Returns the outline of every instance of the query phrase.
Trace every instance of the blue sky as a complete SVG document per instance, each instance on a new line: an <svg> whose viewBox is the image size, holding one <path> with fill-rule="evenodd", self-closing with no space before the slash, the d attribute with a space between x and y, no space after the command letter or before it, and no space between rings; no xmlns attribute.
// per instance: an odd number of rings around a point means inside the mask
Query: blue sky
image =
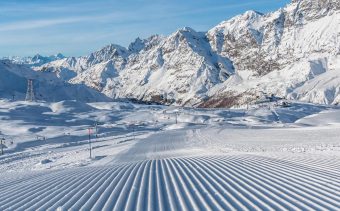
<svg viewBox="0 0 340 211"><path fill-rule="evenodd" d="M291 0L173 0L28 0L0 0L0 57L7 56L25 56L37 54L50 55L60 52L67 56L76 56L85 55L106 45L112 43L119 44L126 47L137 37L145 38L153 34L160 34L167 35L182 27L189 26L198 31L206 31L222 21L249 10L254 10L265 13L275 10L287 4Z"/></svg>

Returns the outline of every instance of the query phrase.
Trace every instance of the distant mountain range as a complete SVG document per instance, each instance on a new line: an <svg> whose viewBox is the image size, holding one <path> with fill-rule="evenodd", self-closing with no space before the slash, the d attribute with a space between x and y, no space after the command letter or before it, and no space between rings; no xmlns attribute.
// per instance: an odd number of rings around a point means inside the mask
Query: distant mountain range
<svg viewBox="0 0 340 211"><path fill-rule="evenodd" d="M31 66L39 66L53 61L63 59L66 57L59 53L58 54L50 56L43 56L39 54L34 55L36 56L30 57L16 57L18 56L3 58L3 60L10 60L14 63L19 64L23 64Z"/></svg>
<svg viewBox="0 0 340 211"><path fill-rule="evenodd" d="M340 0L294 0L284 8L268 14L250 11L219 24L207 32L198 32L188 27L179 30L168 36L155 35L145 39L137 38L128 48L111 44L87 56L81 57L65 57L60 54L48 57L38 55L27 58L9 58L14 69L27 66L39 73L41 78L52 75L59 80L69 84L78 84L85 85L113 99L131 99L142 102L153 102L185 106L206 107L229 107L252 103L264 95L274 95L285 98L315 103L334 104L340 103Z"/></svg>

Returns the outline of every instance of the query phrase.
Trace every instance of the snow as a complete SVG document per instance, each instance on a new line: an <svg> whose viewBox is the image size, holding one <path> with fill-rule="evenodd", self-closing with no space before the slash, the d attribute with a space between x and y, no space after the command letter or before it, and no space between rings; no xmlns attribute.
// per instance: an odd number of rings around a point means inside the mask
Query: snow
<svg viewBox="0 0 340 211"><path fill-rule="evenodd" d="M0 210L7 210L131 210L187 209L191 210L286 209L323 209L336 210L340 207L339 188L340 144L339 140L340 112L339 107L291 102L291 107L281 107L271 103L253 106L248 109L199 109L162 106L151 106L117 102L104 102L88 103L76 101L46 102L13 102L6 100L0 100L0 120L1 136L5 137L4 155L0 155L0 186L2 190L0 194ZM89 158L88 127L94 127L96 121L98 126L98 135L92 134L92 159Z"/></svg>

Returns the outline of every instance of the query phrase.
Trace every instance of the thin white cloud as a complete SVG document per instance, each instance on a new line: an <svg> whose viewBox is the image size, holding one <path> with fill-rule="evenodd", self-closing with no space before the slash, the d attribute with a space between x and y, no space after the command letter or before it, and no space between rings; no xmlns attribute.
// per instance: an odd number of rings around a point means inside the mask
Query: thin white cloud
<svg viewBox="0 0 340 211"><path fill-rule="evenodd" d="M95 16L91 15L87 16L69 17L64 18L42 19L38 19L21 21L11 22L0 24L0 32L11 31L21 30L25 30L41 28L49 27L57 25L69 24L83 22L91 22L111 20L118 20L119 17L121 17L121 14L115 13L111 14L110 14Z"/></svg>
<svg viewBox="0 0 340 211"><path fill-rule="evenodd" d="M2 24L0 26L0 31L6 31L23 30L39 28L41 28L55 25L64 24L73 23L81 21L85 21L84 20L83 18L77 18L79 17L75 18L60 18L56 19L40 20L36 20L20 21Z"/></svg>
<svg viewBox="0 0 340 211"><path fill-rule="evenodd" d="M65 12L69 12L81 9L82 12L87 12L96 10L99 8L103 8L102 5L98 4L99 3L95 4L92 2L73 2L66 4L68 5L58 3L58 1L54 1L56 2L47 2L43 4L42 3L26 2L22 4L16 3L8 3L2 4L2 2L0 2L0 12L3 13L19 13L23 14L27 13L31 14L32 12L37 13L48 13L52 12L53 13L58 12L56 13Z"/></svg>

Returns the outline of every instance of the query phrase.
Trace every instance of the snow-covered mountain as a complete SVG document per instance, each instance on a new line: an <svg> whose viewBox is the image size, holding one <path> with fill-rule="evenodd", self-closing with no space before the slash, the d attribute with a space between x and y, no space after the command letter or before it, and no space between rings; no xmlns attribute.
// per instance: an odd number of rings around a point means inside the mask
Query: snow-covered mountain
<svg viewBox="0 0 340 211"><path fill-rule="evenodd" d="M184 28L167 37L158 36L156 35L144 40L138 39L130 45L129 50L117 45L110 45L85 57L73 58L67 58L49 63L34 69L42 71L54 72L60 77L73 83L83 83L104 93L108 96L114 98L127 98L142 101L148 101L164 103L176 103L182 105L199 103L205 96L206 92L214 86L226 80L230 75L234 74L233 66L230 60L215 53L212 49L204 33L197 32L190 28Z"/></svg>
<svg viewBox="0 0 340 211"><path fill-rule="evenodd" d="M234 71L230 60L222 57L212 51L204 33L199 33L190 28L184 28L172 34L168 37L160 39L154 38L145 41L145 48L137 53L131 52L127 63L122 71L120 71L119 76L109 79L103 90L104 93L115 98L123 98L127 97L145 101L153 101L167 103L175 102L182 105L191 105L198 102L205 97L206 92L214 86L226 80Z"/></svg>
<svg viewBox="0 0 340 211"><path fill-rule="evenodd" d="M335 0L328 1L320 0L311 1L305 0L295 1L284 8L265 15L251 11L227 21L223 22L209 31L207 36L213 49L219 54L232 60L236 70L236 74L222 84L209 91L209 95L214 102L224 97L233 104L242 103L253 100L261 92L270 93L290 98L318 103L340 103L340 67L339 63L340 45L340 2Z"/></svg>
<svg viewBox="0 0 340 211"><path fill-rule="evenodd" d="M71 84L62 80L52 73L40 72L34 71L26 66L12 63L12 61L8 60L0 60L0 98L7 98L19 100L24 100L27 89L27 83L28 79L33 79L33 87L35 99L40 100L52 101L73 100L77 100L85 102L106 101L110 101L110 99L103 94L92 89L84 85L80 84Z"/></svg>
<svg viewBox="0 0 340 211"><path fill-rule="evenodd" d="M101 91L103 86L105 86L107 79L115 76L117 71L123 69L126 63L126 60L129 54L129 51L123 47L116 45L111 44L98 51L94 52L87 56L81 57L71 57L58 60L45 64L39 67L34 67L35 70L47 72L53 72L57 74L57 76L63 80L72 82L73 83L83 83L90 87Z"/></svg>
<svg viewBox="0 0 340 211"><path fill-rule="evenodd" d="M125 98L186 106L220 107L240 105L254 102L265 93L283 97L317 103L335 104L340 102L340 2L336 0L294 0L284 8L268 14L250 11L223 22L205 33L198 32L188 27L181 29L166 37L157 35L144 39L138 38L127 48L116 45L109 45L87 56L79 57L62 58L33 67L35 71L52 72L62 80L75 84L84 84L99 91L112 98Z"/></svg>
<svg viewBox="0 0 340 211"><path fill-rule="evenodd" d="M36 66L40 66L53 61L58 60L65 58L65 56L60 53L57 53L59 54L48 56L43 56L39 54L34 55L36 56L30 57L19 57L15 56L6 58L3 58L3 60L10 60L13 62L11 63L19 64L23 64L28 65L33 67Z"/></svg>

